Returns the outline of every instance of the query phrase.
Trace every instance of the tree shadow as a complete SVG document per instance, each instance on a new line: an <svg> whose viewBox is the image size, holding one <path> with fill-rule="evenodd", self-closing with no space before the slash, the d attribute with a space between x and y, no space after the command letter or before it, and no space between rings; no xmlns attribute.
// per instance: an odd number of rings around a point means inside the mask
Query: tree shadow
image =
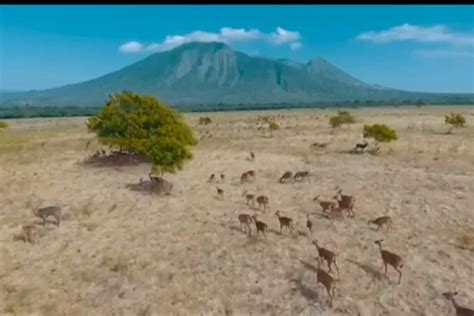
<svg viewBox="0 0 474 316"><path fill-rule="evenodd" d="M171 195L171 191L173 186L172 184L165 180L161 180L167 185L161 185L151 181L152 180L141 180L137 183L126 184L126 188L132 191L137 192L144 194L155 195L162 195L167 196Z"/></svg>
<svg viewBox="0 0 474 316"><path fill-rule="evenodd" d="M150 161L147 157L128 152L114 151L107 153L103 151L99 151L86 158L82 163L83 165L95 167L112 167L131 166L135 166L146 163L150 163Z"/></svg>
<svg viewBox="0 0 474 316"><path fill-rule="evenodd" d="M385 278L385 275L378 269L372 265L361 263L357 261L349 259L346 259L346 261L355 265L362 269L365 272L372 275L375 279L380 280Z"/></svg>

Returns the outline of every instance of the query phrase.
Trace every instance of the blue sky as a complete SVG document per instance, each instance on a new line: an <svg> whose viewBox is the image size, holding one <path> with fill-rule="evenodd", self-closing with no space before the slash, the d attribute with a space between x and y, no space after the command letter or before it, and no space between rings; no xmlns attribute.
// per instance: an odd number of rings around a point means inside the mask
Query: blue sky
<svg viewBox="0 0 474 316"><path fill-rule="evenodd" d="M438 92L474 92L474 6L370 6L366 5L304 6L128 6L0 6L0 90L44 89L91 79L126 66L155 52L170 49L183 42L194 40L208 41L217 39L249 54L288 59L305 62L316 56L321 56L351 74L364 81L406 90Z"/></svg>

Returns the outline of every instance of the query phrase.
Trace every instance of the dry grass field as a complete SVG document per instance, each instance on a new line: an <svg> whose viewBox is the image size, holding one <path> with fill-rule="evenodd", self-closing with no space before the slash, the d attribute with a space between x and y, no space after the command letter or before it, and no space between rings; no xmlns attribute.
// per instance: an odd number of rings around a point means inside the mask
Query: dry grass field
<svg viewBox="0 0 474 316"><path fill-rule="evenodd" d="M455 107L451 109L466 116L468 126L447 135L443 117L452 110L445 107L349 109L359 122L334 130L327 123L336 110L310 110L185 114L201 141L183 171L165 178L175 185L170 196L157 196L129 189L148 174L150 166L146 164L130 166L91 166L83 162L101 146L95 141L85 145L94 135L87 133L83 118L10 120L8 129L0 133L0 315L375 315L455 315L453 304L442 297L442 292L458 290L457 303L474 308L474 107ZM313 240L337 254L340 277L332 307L323 287L316 282L317 256ZM386 123L398 132L399 140L383 145L380 155L348 153L361 140L363 123ZM354 218L328 219L313 198L319 194L323 200L334 197L337 187L356 198ZM237 217L239 213L255 214L270 227L266 239L250 237L241 232ZM398 273L389 267L388 280L384 275L377 239L384 239L383 247L402 256L405 262L401 284L397 285ZM32 212L33 206L59 205L64 209L60 227L48 223L44 228ZM33 244L13 240L20 224L36 224L39 239ZM266 212L246 205L243 190L270 197L270 211ZM388 214L393 220L393 230L387 232L367 226L368 219ZM258 115L272 115L281 128L273 133L256 129ZM277 181L284 171L311 171L308 180L281 184ZM280 233L276 210L294 219L295 231ZM256 182L241 185L239 175L248 170L256 170ZM207 181L212 173L226 175L223 183L211 183ZM214 122L206 126L198 125L199 116L209 115ZM306 229L307 213L314 224L312 237ZM329 143L326 148L310 149L314 142ZM217 197L217 187L224 189L224 199ZM246 160L251 150L256 154L255 161Z"/></svg>

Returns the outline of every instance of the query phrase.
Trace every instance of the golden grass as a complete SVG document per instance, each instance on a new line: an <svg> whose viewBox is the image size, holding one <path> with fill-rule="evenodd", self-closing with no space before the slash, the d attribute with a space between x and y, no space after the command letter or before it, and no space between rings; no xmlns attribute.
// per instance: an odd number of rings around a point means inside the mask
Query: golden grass
<svg viewBox="0 0 474 316"><path fill-rule="evenodd" d="M95 140L85 147L92 136L86 132L83 119L25 120L13 121L0 137L0 307L0 312L9 315L250 315L392 315L449 314L453 307L439 294L455 287L467 297L473 297L472 270L472 212L474 185L474 130L470 121L474 112L472 106L451 110L465 114L469 126L445 136L444 116L447 109L424 107L390 109L350 109L357 122L334 132L327 121L337 110L209 113L213 123L207 126L197 125L201 113L185 114L186 119L194 126L196 135L205 136L194 150L194 157L180 173L165 176L175 186L170 196L156 196L131 190L127 186L147 177L150 165L110 168L89 167L81 162L101 146ZM341 277L339 292L331 309L315 280L316 253L305 227L307 213L314 222L313 238L337 253ZM35 206L63 205L64 216L60 227L50 224L40 228L38 243L32 245L12 241L19 225L37 221L30 209ZM399 140L383 145L378 155L348 153L361 138L362 125L384 122L398 131ZM316 195L326 198L333 196L336 185L356 197L355 218L332 222L325 218L312 198ZM397 275L389 269L389 280L384 279L378 250L373 240L385 238L384 247L401 255L406 261L401 286L392 284ZM240 213L257 214L270 228L267 242L241 234L237 217ZM244 189L269 196L271 211L266 213L247 206L242 195ZM367 219L389 213L395 223L393 233L376 232L367 228ZM308 170L314 174L307 182L280 184L276 181L285 170L298 171ZM257 116L270 115L281 127L271 138L259 131ZM277 209L295 220L295 234L279 234L278 221L274 213ZM240 173L256 169L256 183L240 185ZM206 183L211 173L225 174L226 182L217 184ZM216 199L217 185L225 190L225 200ZM330 144L322 149L310 149L314 142ZM251 150L257 155L254 162L246 160Z"/></svg>

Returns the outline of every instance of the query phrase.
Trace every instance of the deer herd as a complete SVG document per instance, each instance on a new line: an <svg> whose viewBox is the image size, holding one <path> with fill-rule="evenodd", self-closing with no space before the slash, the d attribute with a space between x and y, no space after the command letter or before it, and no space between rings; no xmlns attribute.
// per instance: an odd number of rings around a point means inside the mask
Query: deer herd
<svg viewBox="0 0 474 316"><path fill-rule="evenodd" d="M324 287L329 297L329 302L331 305L334 297L337 283L341 281L339 278L339 268L337 264L337 254L326 248L321 247L317 240L313 240L312 243L315 247L319 258L316 273L317 283ZM342 189L336 188L335 195L330 199L324 200L318 195L313 198L313 201L318 203L324 214L329 213L329 218L333 219L338 218L343 218L345 213L350 219L355 217L354 207L356 200L354 196L343 194ZM388 266L398 273L398 279L397 284L401 284L402 274L405 263L401 256L382 247L383 239L373 241L378 246L380 254L382 266L386 278L388 278ZM241 231L251 237L254 226L256 239L261 235L266 242L269 229L269 225L258 218L257 214L253 215L242 213L237 216ZM257 208L265 212L270 211L268 195L257 195L246 190L241 194L245 199L246 205L254 207L257 203ZM370 219L367 223L367 227L374 226L378 232L385 227L385 231L393 230L392 226L393 222L391 217L386 215ZM278 218L279 232L282 235L285 229L290 234L295 230L295 221L290 217L282 215L279 209L273 214ZM311 176L308 171L298 171L294 173L286 170L278 180L279 183L287 183L292 180L296 182ZM468 316L474 316L474 311L467 308L459 306L454 300L454 296L458 292L448 292L443 294L445 298L452 301L458 315ZM241 174L240 181L241 184L255 181L256 177L256 173L253 169ZM310 218L310 214L306 214L306 227L310 237L313 235L313 222ZM218 195L223 197L223 190L218 188ZM323 267L324 261L327 265L327 271ZM251 154L252 160L256 158L253 152ZM333 267L336 271L337 277L333 274ZM215 176L211 174L211 179Z"/></svg>

